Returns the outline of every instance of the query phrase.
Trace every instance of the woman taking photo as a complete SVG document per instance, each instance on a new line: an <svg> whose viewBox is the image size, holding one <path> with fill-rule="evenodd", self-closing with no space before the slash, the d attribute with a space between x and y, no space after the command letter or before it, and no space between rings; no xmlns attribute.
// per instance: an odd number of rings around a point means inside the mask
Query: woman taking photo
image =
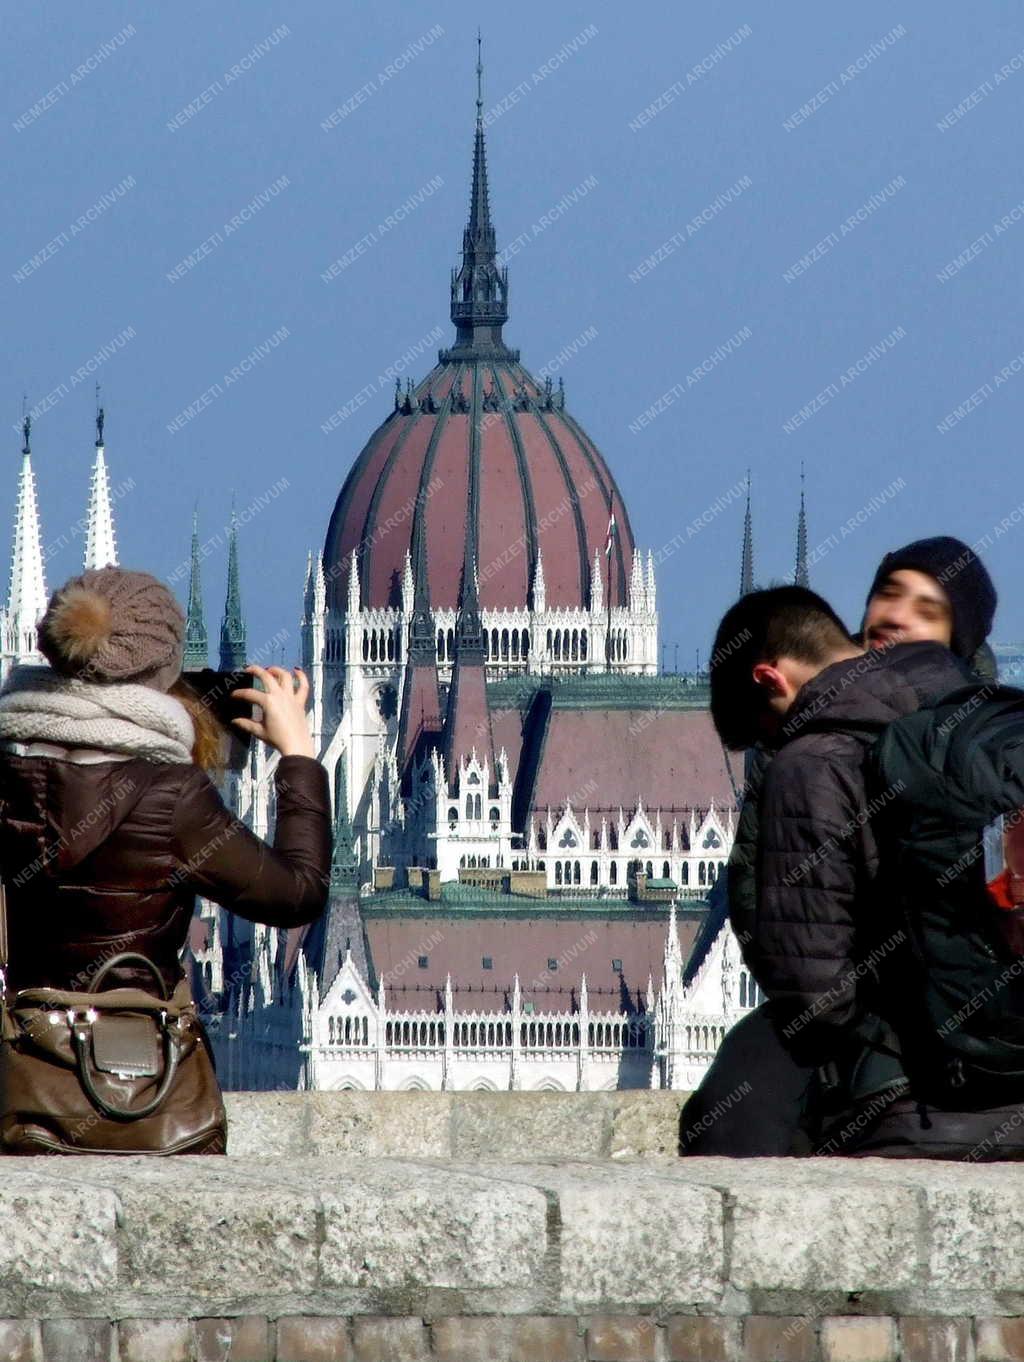
<svg viewBox="0 0 1024 1362"><path fill-rule="evenodd" d="M50 667L16 666L0 694L0 873L7 909L0 919L0 962L5 970L0 1051L0 1147L5 1152L224 1152L225 1117L206 1042L180 960L198 893L254 922L286 927L313 921L328 902L332 819L326 771L315 758L305 715L308 681L300 669L246 667L265 689L237 689L234 698L261 706L262 719L236 718L232 722L281 753L275 772L277 813L273 847L257 838L226 808L208 774L193 760L197 730L186 704L167 691L180 688L185 616L170 590L147 573L105 566L72 579L54 593L38 629L39 645Z"/></svg>

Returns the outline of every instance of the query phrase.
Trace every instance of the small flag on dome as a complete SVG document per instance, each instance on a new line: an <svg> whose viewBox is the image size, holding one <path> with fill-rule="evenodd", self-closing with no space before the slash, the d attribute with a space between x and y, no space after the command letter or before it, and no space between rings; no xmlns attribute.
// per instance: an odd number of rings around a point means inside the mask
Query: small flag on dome
<svg viewBox="0 0 1024 1362"><path fill-rule="evenodd" d="M605 551L606 556L610 556L612 549L612 544L616 526L614 511L610 516L607 529Z"/></svg>

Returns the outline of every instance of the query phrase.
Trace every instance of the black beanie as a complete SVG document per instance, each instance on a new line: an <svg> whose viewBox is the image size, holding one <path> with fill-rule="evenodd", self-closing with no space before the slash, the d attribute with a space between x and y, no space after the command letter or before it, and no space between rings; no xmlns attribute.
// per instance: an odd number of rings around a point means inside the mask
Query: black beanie
<svg viewBox="0 0 1024 1362"><path fill-rule="evenodd" d="M868 602L874 596L884 579L894 572L903 569L917 570L931 576L942 586L950 601L952 612L951 651L968 661L987 637L991 629L998 596L987 570L970 547L954 537L937 536L916 541L886 555L879 566L868 594Z"/></svg>

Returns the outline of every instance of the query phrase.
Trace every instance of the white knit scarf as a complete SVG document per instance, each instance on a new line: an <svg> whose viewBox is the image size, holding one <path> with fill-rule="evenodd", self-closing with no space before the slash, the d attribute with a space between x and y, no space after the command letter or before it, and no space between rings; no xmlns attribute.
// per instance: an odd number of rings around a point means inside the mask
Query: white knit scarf
<svg viewBox="0 0 1024 1362"><path fill-rule="evenodd" d="M49 667L21 665L14 668L0 692L0 741L11 743L47 742L73 747L98 749L122 756L146 758L155 762L190 763L195 726L181 701L154 688L132 683L105 684L60 676Z"/></svg>

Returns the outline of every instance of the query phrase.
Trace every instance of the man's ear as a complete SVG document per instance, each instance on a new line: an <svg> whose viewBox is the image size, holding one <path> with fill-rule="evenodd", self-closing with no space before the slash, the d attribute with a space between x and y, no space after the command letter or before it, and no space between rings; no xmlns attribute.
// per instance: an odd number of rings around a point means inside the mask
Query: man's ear
<svg viewBox="0 0 1024 1362"><path fill-rule="evenodd" d="M755 684L764 688L769 697L780 696L787 694L787 684L785 678L778 668L770 663L763 662L757 664L753 667L751 675Z"/></svg>

